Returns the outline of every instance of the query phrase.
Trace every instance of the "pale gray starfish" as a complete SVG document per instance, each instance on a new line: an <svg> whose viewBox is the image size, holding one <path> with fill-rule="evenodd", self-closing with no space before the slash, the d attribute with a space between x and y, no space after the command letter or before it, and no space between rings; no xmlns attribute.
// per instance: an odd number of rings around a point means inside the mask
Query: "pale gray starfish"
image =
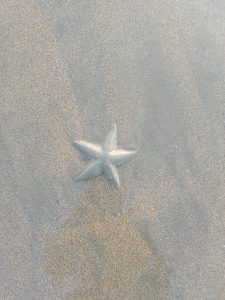
<svg viewBox="0 0 225 300"><path fill-rule="evenodd" d="M109 133L105 141L102 145L98 145L90 143L83 141L76 141L75 145L78 149L89 157L89 158L94 159L81 174L77 177L76 181L84 180L99 175L103 173L106 177L108 179L112 182L117 189L119 189L120 185L119 175L116 166L121 165L131 159L136 155L137 151L135 150L128 151L120 149L117 149L116 126L115 124L113 128Z"/></svg>

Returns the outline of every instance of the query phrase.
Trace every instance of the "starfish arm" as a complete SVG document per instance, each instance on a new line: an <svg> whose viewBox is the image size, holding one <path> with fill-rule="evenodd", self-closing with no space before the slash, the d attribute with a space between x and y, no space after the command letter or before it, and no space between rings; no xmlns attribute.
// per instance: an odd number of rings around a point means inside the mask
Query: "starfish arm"
<svg viewBox="0 0 225 300"><path fill-rule="evenodd" d="M111 163L118 165L124 164L125 163L132 159L137 153L137 151L135 150L130 151L117 149L109 153L110 155L109 159Z"/></svg>
<svg viewBox="0 0 225 300"><path fill-rule="evenodd" d="M108 152L112 151L113 150L116 148L117 140L117 136L116 138L117 132L116 126L115 124L112 130L111 130L106 139L103 145L103 151Z"/></svg>
<svg viewBox="0 0 225 300"><path fill-rule="evenodd" d="M76 179L76 181L79 181L88 179L95 176L100 175L102 171L102 167L99 161L95 161L91 162L88 166Z"/></svg>
<svg viewBox="0 0 225 300"><path fill-rule="evenodd" d="M119 175L117 170L116 167L109 162L108 163L104 165L104 172L107 178L114 184L117 189L119 189L120 185Z"/></svg>
<svg viewBox="0 0 225 300"><path fill-rule="evenodd" d="M102 151L100 146L95 144L90 143L83 141L75 141L74 144L78 149L81 152L87 155L91 158L97 158L101 155Z"/></svg>

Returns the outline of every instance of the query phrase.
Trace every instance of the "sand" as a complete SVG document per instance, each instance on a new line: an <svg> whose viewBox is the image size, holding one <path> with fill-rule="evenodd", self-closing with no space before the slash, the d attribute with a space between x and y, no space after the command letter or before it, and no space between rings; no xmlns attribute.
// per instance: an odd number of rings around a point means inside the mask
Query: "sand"
<svg viewBox="0 0 225 300"><path fill-rule="evenodd" d="M223 2L156 0L98 1L2 0L0 7L0 162L0 299L7 299L151 299L155 300L168 299L201 300L224 299L225 273L225 214L225 196L224 79L225 75L224 50L225 7ZM117 124L119 145L126 149L138 149L137 157L119 169L121 188L118 192L102 177L78 183L74 180L87 163L73 147L73 141L81 139L96 143L103 141L113 124Z"/></svg>

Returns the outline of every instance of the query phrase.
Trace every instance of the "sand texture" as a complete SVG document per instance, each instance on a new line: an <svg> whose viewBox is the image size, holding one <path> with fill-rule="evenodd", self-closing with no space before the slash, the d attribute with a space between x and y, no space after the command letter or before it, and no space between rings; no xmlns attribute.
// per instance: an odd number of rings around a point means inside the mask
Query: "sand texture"
<svg viewBox="0 0 225 300"><path fill-rule="evenodd" d="M140 300L223 300L225 296L225 50L225 6L223 1L187 0L114 0L0 0L0 299L11 300ZM122 189L116 190L103 176L87 181L75 182L75 178L88 164L73 146L73 141L81 139L98 144L103 141L113 124L117 124L118 142L123 149L138 149L138 154L132 161L118 168Z"/></svg>

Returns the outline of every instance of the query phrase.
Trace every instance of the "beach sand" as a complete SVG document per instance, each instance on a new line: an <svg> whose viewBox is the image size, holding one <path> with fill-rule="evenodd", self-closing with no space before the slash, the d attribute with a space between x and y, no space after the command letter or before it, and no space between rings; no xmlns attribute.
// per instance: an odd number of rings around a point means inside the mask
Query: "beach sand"
<svg viewBox="0 0 225 300"><path fill-rule="evenodd" d="M224 299L225 273L225 155L224 49L225 6L221 0L217 2L181 0L80 1L60 0L1 0L0 9L0 214L0 299L138 299L155 300L168 299L201 300ZM87 163L73 146L73 141L82 139L94 143L102 143L113 124L117 124L118 144L124 149L138 149L138 154L132 161L118 168L122 188L118 191L101 176L87 181L75 182L75 178L85 167Z"/></svg>

